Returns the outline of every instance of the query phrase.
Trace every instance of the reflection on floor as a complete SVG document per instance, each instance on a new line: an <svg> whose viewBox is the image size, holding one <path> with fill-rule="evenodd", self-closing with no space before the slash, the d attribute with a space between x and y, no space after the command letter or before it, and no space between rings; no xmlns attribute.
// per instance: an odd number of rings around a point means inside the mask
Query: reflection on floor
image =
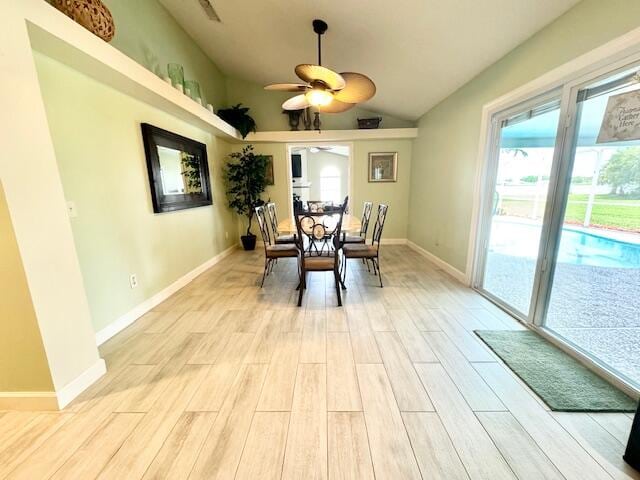
<svg viewBox="0 0 640 480"><path fill-rule="evenodd" d="M632 417L622 414L552 414L471 332L478 328L503 329L521 328L515 321L404 246L383 247L381 264L387 285L382 290L360 262L351 262L343 308L337 308L330 275L311 274L303 308L297 308L295 263L281 260L263 290L258 287L262 266L261 252L233 254L100 348L108 364L108 375L61 413L0 412L0 479L138 479L142 478L253 479L369 478L386 479L528 479L551 478L588 479L639 478L620 459Z"/></svg>

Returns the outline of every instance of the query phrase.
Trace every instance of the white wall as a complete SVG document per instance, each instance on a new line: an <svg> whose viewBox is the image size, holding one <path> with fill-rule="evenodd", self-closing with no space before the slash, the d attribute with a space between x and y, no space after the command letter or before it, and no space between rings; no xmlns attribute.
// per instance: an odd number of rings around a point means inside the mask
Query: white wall
<svg viewBox="0 0 640 480"><path fill-rule="evenodd" d="M60 392L88 371L100 372L94 366L104 365L100 360L90 319L90 313L74 243L63 190L43 104L25 19L34 12L43 11L43 2L36 0L24 0L19 2L3 2L0 20L0 138L3 152L0 158L0 178L4 186L7 205L15 233L55 391Z"/></svg>

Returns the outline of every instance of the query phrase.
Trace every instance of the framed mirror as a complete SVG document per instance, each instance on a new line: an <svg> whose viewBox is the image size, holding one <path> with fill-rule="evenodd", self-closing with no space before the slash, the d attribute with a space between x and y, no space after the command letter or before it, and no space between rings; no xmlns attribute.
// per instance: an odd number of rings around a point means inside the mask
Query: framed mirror
<svg viewBox="0 0 640 480"><path fill-rule="evenodd" d="M141 125L154 212L161 213L184 209L199 207L212 204L212 197L207 156L206 145L151 125L144 123Z"/></svg>

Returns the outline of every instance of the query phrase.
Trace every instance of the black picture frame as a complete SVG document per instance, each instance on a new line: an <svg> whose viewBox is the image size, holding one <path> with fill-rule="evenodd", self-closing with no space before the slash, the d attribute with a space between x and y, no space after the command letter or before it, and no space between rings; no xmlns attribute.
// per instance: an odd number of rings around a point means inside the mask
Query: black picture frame
<svg viewBox="0 0 640 480"><path fill-rule="evenodd" d="M154 213L163 213L212 205L212 194L206 145L188 138L146 123L142 123L141 127L146 159L149 181ZM197 193L171 194L167 195L163 191L160 161L157 146L169 148L187 153L197 158L199 167L201 192Z"/></svg>

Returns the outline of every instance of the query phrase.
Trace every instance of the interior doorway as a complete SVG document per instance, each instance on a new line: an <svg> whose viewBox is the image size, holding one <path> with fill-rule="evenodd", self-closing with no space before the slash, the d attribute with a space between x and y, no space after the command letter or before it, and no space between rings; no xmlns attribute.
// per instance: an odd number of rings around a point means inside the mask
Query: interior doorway
<svg viewBox="0 0 640 480"><path fill-rule="evenodd" d="M306 208L321 206L333 206L340 205L348 194L351 198L352 186L352 167L353 157L351 144L342 143L315 144L304 144L288 145L287 152L289 163L289 195L290 201L289 210L292 216L296 208Z"/></svg>

